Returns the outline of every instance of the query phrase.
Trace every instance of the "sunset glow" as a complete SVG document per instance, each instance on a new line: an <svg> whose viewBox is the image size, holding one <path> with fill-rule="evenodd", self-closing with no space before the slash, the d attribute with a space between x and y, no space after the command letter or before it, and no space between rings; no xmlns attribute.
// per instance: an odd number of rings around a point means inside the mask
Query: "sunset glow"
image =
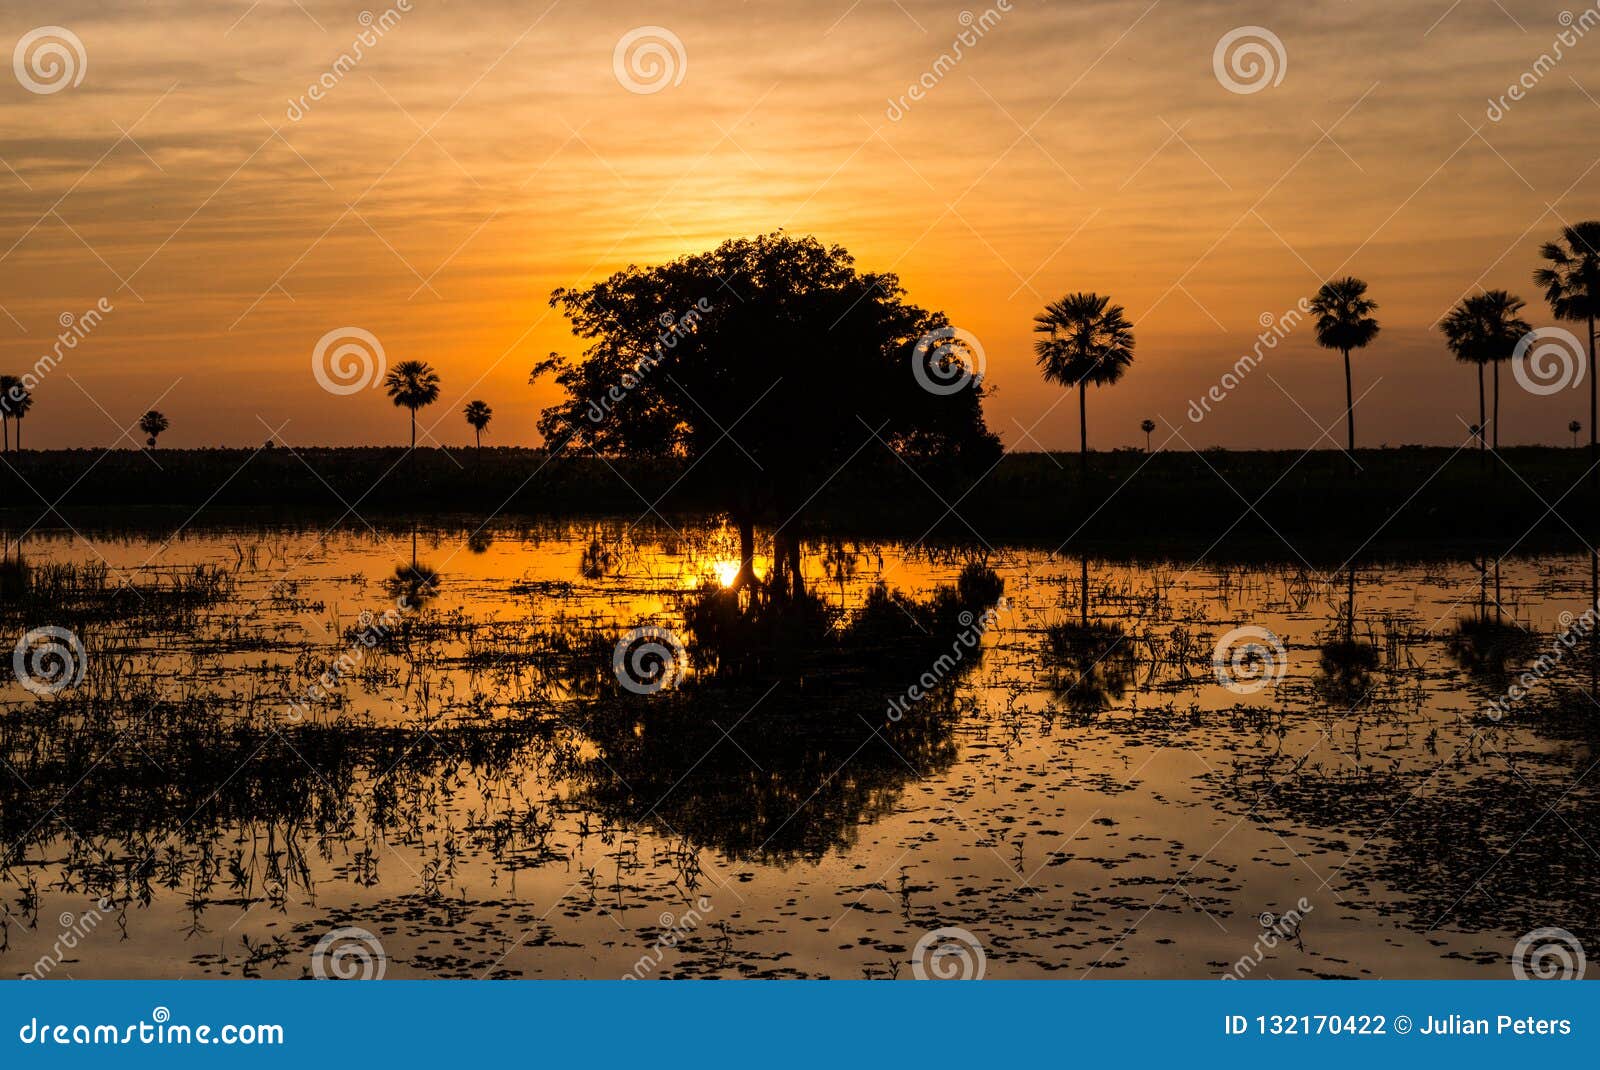
<svg viewBox="0 0 1600 1070"><path fill-rule="evenodd" d="M115 310L39 394L29 438L41 448L106 443L156 403L173 421L163 445L257 444L279 427L287 442L353 444L399 441L395 416L380 394L329 395L309 373L317 339L346 325L373 332L391 361L426 358L442 373L442 401L421 423L423 444L470 442L458 410L482 396L498 413L488 445L536 445L535 416L557 390L525 383L534 360L575 346L549 292L779 226L847 246L865 269L898 271L915 302L945 311L987 349L990 424L1013 449L1072 446L1075 414L1034 373L1029 320L1044 303L1074 289L1114 294L1137 329L1140 363L1090 414L1101 447L1142 443L1139 419L1152 416L1167 447L1312 445L1339 416L1339 367L1298 332L1234 398L1250 419L1191 424L1184 413L1254 343L1264 317L1278 317L1336 272L1361 274L1384 309L1385 338L1358 360L1371 442L1457 444L1474 397L1470 377L1435 374L1448 360L1434 324L1464 292L1499 286L1535 299L1528 277L1539 244L1564 221L1592 215L1600 189L1590 131L1600 117L1592 35L1512 100L1505 96L1562 31L1560 3L1260 5L1249 13L1283 44L1280 79L1254 92L1231 92L1214 72L1213 49L1241 18L1224 4L1012 4L972 9L918 0L813 6L678 4L404 4L361 23L357 4L280 0L223 7L176 0L161 15L69 1L50 15L81 37L87 60L81 84L43 95L13 85L0 99L8 129L0 220L0 342L5 362L22 367L50 348L62 318L108 300ZM630 92L615 52L629 31L659 24L682 45L660 89ZM1577 402L1518 393L1506 399L1504 440L1559 443ZM15 11L5 26L16 37L30 28ZM956 65L939 62L965 32Z"/></svg>

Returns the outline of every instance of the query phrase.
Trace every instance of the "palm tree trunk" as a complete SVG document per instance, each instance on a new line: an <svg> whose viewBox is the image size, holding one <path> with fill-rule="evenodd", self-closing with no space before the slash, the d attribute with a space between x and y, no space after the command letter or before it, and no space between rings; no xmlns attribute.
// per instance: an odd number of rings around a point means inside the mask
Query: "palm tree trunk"
<svg viewBox="0 0 1600 1070"><path fill-rule="evenodd" d="M1086 403L1086 383L1080 379L1079 385L1080 407L1080 453L1086 456L1087 448Z"/></svg>
<svg viewBox="0 0 1600 1070"><path fill-rule="evenodd" d="M1588 318L1589 342L1590 415L1589 424L1591 453L1592 457L1600 448L1600 441L1596 438L1597 400L1595 376L1596 372L1596 334L1595 317L1591 314Z"/></svg>
<svg viewBox="0 0 1600 1070"><path fill-rule="evenodd" d="M1498 450L1498 423L1499 401L1499 360L1494 363L1493 390L1493 410L1491 419L1492 439L1492 448L1496 453Z"/></svg>
<svg viewBox="0 0 1600 1070"><path fill-rule="evenodd" d="M1355 437L1352 388L1349 349L1344 349L1343 353L1347 400L1347 408L1346 412L1348 452L1354 453L1355 445Z"/></svg>
<svg viewBox="0 0 1600 1070"><path fill-rule="evenodd" d="M416 409L410 410L411 420L411 449L414 450L416 441L416 422L415 417Z"/></svg>
<svg viewBox="0 0 1600 1070"><path fill-rule="evenodd" d="M475 444L477 449L481 451L481 430L475 428Z"/></svg>
<svg viewBox="0 0 1600 1070"><path fill-rule="evenodd" d="M1483 370L1483 364L1479 361L1478 368L1479 416L1477 437L1478 437L1480 450L1484 449L1485 399L1485 388Z"/></svg>

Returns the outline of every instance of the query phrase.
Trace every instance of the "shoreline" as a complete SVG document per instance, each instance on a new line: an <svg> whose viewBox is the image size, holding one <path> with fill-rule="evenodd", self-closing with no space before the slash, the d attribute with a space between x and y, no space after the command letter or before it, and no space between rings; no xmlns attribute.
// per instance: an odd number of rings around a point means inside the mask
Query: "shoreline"
<svg viewBox="0 0 1600 1070"><path fill-rule="evenodd" d="M1344 559L1392 554L1420 557L1582 550L1600 534L1599 479L1586 449L1517 446L1493 456L1463 449L1408 447L1355 452L1352 459L1340 451L1209 451L1202 453L1013 453L986 472L910 466L891 456L864 460L795 493L811 505L790 527L808 541L826 535L912 542L1029 545L1121 558L1185 548L1219 558L1273 556ZM306 449L13 451L0 466L0 529L262 526L391 525L420 518L454 524L645 519L653 526L726 515L728 502L710 467L673 460L549 455L540 450L502 447L464 450L317 447ZM771 509L755 525L768 533L782 517Z"/></svg>

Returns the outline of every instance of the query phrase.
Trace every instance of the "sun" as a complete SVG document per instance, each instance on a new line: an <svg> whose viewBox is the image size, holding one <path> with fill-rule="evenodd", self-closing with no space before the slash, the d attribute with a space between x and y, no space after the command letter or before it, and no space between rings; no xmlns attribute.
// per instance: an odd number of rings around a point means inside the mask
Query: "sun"
<svg viewBox="0 0 1600 1070"><path fill-rule="evenodd" d="M736 560L717 561L714 566L714 573L720 585L724 587L731 587L737 578L740 570L740 562Z"/></svg>

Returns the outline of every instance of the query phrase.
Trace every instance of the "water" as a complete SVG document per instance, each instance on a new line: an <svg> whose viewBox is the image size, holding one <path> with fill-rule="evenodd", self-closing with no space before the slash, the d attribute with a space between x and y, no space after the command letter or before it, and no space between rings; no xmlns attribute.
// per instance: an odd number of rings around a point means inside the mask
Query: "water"
<svg viewBox="0 0 1600 1070"><path fill-rule="evenodd" d="M384 973L387 977L912 976L916 944L928 931L957 926L975 938L987 977L1510 977L1517 939L1542 926L1595 935L1599 830L1591 780L1595 661L1581 616L1596 600L1588 556L1378 565L1322 572L1306 564L1119 563L1010 547L991 552L808 541L805 585L832 616L759 625L695 606L698 592L735 578L738 542L729 529L597 522L473 528L447 525L388 530L210 529L181 535L34 533L25 541L26 578L7 570L3 641L55 624L82 642L82 681L39 697L7 678L0 715L0 822L5 832L3 968L14 976L173 977ZM683 642L669 686L643 695L622 687L612 658L619 635L650 625ZM1526 698L1491 716L1491 703L1544 654ZM1214 648L1235 634L1232 687L1218 681ZM651 683L649 655L621 669ZM978 579L989 568L1004 586L1000 599Z"/></svg>

